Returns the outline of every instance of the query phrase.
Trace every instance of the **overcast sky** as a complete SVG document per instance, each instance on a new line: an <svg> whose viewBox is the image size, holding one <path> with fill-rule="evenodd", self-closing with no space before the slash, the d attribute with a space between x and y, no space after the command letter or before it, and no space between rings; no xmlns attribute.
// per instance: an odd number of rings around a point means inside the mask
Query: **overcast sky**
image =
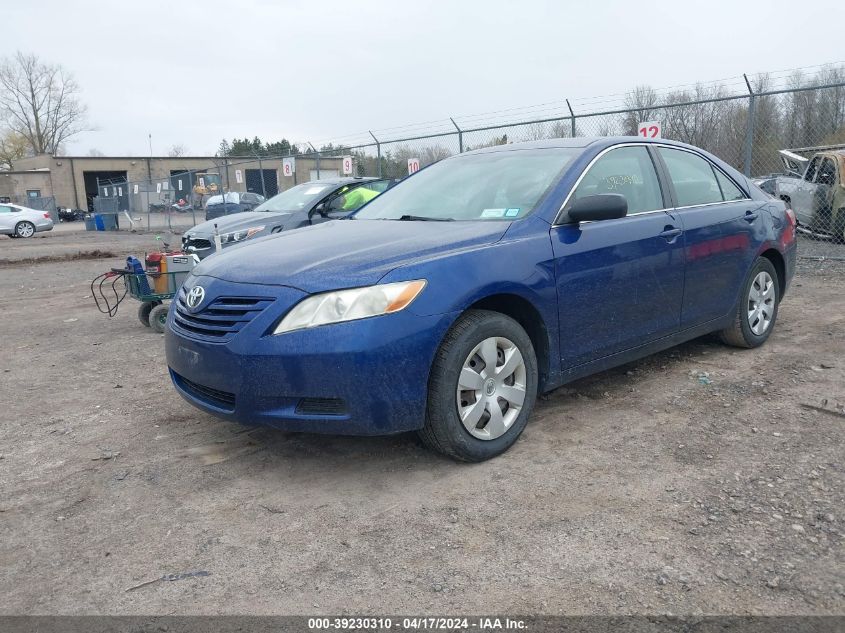
<svg viewBox="0 0 845 633"><path fill-rule="evenodd" d="M30 51L75 73L94 131L78 135L68 146L69 153L84 154L93 148L109 154L148 155L148 134L152 134L153 152L161 156L173 144L184 144L193 155L213 153L221 139L257 135L265 140L326 141L365 131L562 100L620 93L640 83L663 87L839 61L845 58L842 37L844 10L842 0L814 2L806 12L797 2L678 2L558 2L534 0L496 1L238 0L114 2L43 0L25 2L2 0L3 30L0 55Z"/></svg>

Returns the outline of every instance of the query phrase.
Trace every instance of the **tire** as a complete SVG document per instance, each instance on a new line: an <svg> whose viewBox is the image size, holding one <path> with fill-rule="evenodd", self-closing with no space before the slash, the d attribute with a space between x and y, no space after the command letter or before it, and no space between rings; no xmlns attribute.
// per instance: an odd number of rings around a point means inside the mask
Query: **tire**
<svg viewBox="0 0 845 633"><path fill-rule="evenodd" d="M837 211L835 224L833 230L833 241L838 244L845 244L845 206Z"/></svg>
<svg viewBox="0 0 845 633"><path fill-rule="evenodd" d="M139 320L143 325L147 327L151 327L150 318L150 314L153 309L162 302L155 301L145 301L147 302L142 302L138 309L138 316Z"/></svg>
<svg viewBox="0 0 845 633"><path fill-rule="evenodd" d="M529 336L516 321L500 313L482 310L470 310L460 317L445 336L435 356L429 381L425 427L418 433L424 444L433 450L461 461L478 462L497 456L512 446L524 429L535 404L538 385L538 370L535 352ZM499 374L506 365L505 360L513 358L514 366L498 377L488 375L482 354L491 359L492 351ZM479 416L475 424L463 422L458 408L462 406L467 421ZM491 406L499 406L499 416L491 415ZM471 385L478 388L459 391L459 387ZM514 351L521 355L521 362Z"/></svg>
<svg viewBox="0 0 845 633"><path fill-rule="evenodd" d="M735 347L752 348L760 346L768 339L776 323L780 299L780 287L777 272L771 262L763 257L758 257L744 282L733 325L719 332L720 337L724 343ZM761 306L769 306L760 310L756 309Z"/></svg>
<svg viewBox="0 0 845 633"><path fill-rule="evenodd" d="M164 333L169 309L169 305L165 304L159 304L152 308L149 314L149 324L152 330L158 333Z"/></svg>
<svg viewBox="0 0 845 633"><path fill-rule="evenodd" d="M26 221L21 221L16 224L14 231L16 237L23 238L30 238L35 234L36 230L35 226L32 222Z"/></svg>

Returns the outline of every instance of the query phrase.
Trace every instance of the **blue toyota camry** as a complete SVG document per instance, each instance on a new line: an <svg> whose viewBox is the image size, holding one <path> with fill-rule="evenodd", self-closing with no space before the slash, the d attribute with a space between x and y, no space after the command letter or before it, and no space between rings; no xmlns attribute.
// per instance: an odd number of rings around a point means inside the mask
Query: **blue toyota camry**
<svg viewBox="0 0 845 633"><path fill-rule="evenodd" d="M764 344L775 326L779 304L793 274L796 256L794 213L721 160L697 148L670 141L629 138L576 138L492 147L455 156L428 167L368 203L354 217L258 239L204 260L185 282L170 310L166 337L167 361L178 393L198 408L229 420L296 431L369 435L417 431L429 447L467 462L488 459L510 448L526 426L537 396L570 381L715 331L729 345L751 348Z"/></svg>

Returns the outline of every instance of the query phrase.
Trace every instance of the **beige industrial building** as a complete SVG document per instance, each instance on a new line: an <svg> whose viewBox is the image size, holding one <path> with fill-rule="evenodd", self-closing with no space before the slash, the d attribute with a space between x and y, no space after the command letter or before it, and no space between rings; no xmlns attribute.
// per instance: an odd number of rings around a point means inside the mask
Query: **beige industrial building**
<svg viewBox="0 0 845 633"><path fill-rule="evenodd" d="M284 176L281 158L226 157L92 157L40 155L15 161L12 170L0 172L0 200L6 199L23 203L25 198L52 198L58 207L93 210L93 199L101 193L98 186L104 183L126 183L127 191L137 183L147 187L156 187L159 182L177 196L187 196L198 179L197 174L217 174L223 188L232 191L252 191L269 197L298 183L339 175L342 165L342 158L322 158L318 161L312 157L296 157L294 175Z"/></svg>

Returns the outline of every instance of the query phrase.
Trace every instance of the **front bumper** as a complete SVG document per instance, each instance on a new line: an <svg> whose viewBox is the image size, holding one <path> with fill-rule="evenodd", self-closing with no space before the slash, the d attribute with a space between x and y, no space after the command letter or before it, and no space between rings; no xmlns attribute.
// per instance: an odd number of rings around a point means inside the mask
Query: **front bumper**
<svg viewBox="0 0 845 633"><path fill-rule="evenodd" d="M277 293L276 301L223 344L200 340L174 327L174 307L169 315L166 336L167 361L175 388L190 404L219 417L249 425L261 425L292 431L358 435L381 435L420 429L424 424L429 373L436 349L456 315L417 316L408 309L394 314L275 335L268 333L293 305L306 295L289 287L262 287L262 294ZM237 286L220 281L209 285L220 295L219 285ZM245 291L242 285L222 292Z"/></svg>

